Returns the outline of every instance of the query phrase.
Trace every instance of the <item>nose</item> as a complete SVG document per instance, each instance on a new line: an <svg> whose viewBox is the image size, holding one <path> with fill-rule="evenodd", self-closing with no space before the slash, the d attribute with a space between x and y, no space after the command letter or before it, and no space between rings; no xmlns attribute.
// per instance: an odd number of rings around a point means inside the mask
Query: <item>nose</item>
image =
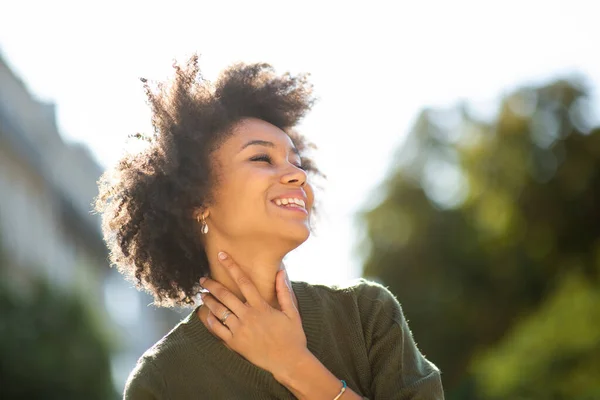
<svg viewBox="0 0 600 400"><path fill-rule="evenodd" d="M307 180L307 175L305 171L298 167L292 164L288 164L288 166L284 172L281 177L281 182L285 184L294 184L300 186L304 186Z"/></svg>

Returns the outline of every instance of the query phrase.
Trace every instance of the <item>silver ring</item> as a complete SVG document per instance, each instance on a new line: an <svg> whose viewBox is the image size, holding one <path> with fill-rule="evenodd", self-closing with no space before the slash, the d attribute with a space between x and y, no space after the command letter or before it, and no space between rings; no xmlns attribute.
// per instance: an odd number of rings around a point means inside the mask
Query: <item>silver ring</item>
<svg viewBox="0 0 600 400"><path fill-rule="evenodd" d="M225 323L227 319L231 314L231 312L230 310L226 310L223 314L223 315L220 320L222 324L226 324Z"/></svg>

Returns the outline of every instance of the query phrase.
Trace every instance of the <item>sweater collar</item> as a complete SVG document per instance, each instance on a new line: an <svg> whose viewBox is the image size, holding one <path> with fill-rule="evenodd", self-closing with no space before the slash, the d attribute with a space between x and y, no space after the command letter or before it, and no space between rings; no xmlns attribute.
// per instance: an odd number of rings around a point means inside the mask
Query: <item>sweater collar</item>
<svg viewBox="0 0 600 400"><path fill-rule="evenodd" d="M253 382L258 386L270 391L283 391L287 390L274 379L271 373L252 364L243 357L223 344L219 339L209 332L197 315L198 307L182 321L184 331L198 347L203 355L226 375L228 379ZM292 281L292 288L297 298L302 324L307 340L307 347L318 359L321 355L321 343L322 313L321 304L317 295L308 283Z"/></svg>

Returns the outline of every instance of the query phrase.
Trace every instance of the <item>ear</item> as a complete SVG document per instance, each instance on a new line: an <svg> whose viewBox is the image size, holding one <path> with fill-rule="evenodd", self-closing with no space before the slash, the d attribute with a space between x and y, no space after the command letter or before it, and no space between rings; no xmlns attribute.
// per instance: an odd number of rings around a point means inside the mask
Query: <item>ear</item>
<svg viewBox="0 0 600 400"><path fill-rule="evenodd" d="M202 207L197 209L193 212L193 218L198 221L203 218L205 219L209 217L210 211L208 208Z"/></svg>

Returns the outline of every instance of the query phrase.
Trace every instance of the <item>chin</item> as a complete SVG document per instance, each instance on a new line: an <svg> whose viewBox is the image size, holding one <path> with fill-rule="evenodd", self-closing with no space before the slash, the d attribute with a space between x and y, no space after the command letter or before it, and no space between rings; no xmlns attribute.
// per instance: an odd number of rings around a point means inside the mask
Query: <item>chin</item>
<svg viewBox="0 0 600 400"><path fill-rule="evenodd" d="M310 235L310 231L309 227L305 225L300 225L302 226L287 227L287 229L283 229L279 231L279 236L288 241L293 245L293 249L298 247L308 239Z"/></svg>

